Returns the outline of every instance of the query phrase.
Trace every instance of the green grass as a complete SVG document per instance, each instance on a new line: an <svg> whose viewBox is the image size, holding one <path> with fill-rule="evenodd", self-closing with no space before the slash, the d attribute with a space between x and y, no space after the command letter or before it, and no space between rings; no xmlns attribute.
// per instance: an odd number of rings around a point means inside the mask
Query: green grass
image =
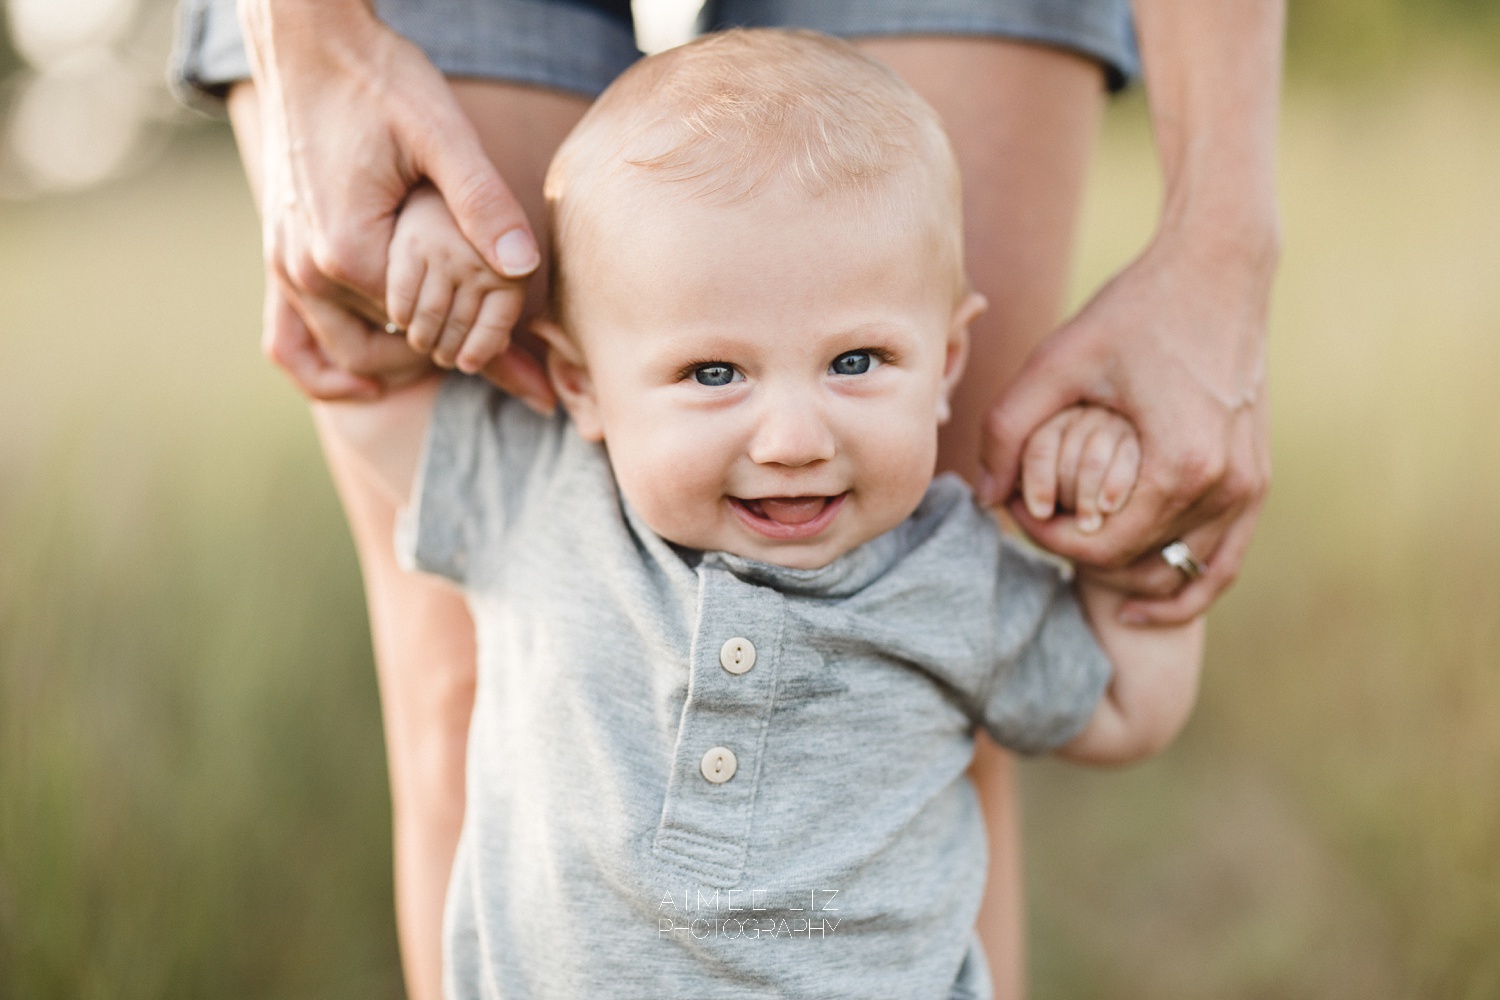
<svg viewBox="0 0 1500 1000"><path fill-rule="evenodd" d="M353 554L300 401L258 355L258 235L235 161L219 133L194 134L150 173L89 195L0 208L0 998L379 997L401 994L391 911L389 806L373 671ZM1287 248L1273 324L1276 485L1243 580L1216 612L1201 708L1181 743L1155 763L1121 773L1092 773L1045 763L1024 770L1036 998L1500 998L1500 534L1489 520L1500 488L1500 214L1500 80L1447 68L1361 92L1305 88L1288 99L1283 161ZM1079 293L1126 259L1149 231L1157 186L1142 116L1127 104L1110 118L1085 223Z"/></svg>
<svg viewBox="0 0 1500 1000"><path fill-rule="evenodd" d="M1443 70L1383 90L1379 102L1350 93L1295 92L1288 101L1281 156L1287 249L1272 324L1275 486L1243 577L1214 614L1203 697L1184 739L1159 761L1123 774L1089 774L1045 763L1027 769L1028 833L1037 997L1500 998L1500 567L1500 533L1491 521L1500 483L1500 233L1500 120L1495 77ZM1151 224L1151 162L1135 114L1111 122L1086 227L1082 288L1127 256Z"/></svg>

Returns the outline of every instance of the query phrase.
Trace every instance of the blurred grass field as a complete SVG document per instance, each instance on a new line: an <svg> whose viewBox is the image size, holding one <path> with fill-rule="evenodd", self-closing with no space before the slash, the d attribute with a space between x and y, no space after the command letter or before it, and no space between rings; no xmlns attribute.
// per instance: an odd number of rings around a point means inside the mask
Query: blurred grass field
<svg viewBox="0 0 1500 1000"><path fill-rule="evenodd" d="M373 670L353 552L301 403L257 353L260 284L256 224L225 132L185 133L152 171L91 194L0 208L0 1000L190 997L399 997L401 990L391 910L389 807ZM1033 763L1024 772L1035 998L1059 998L1500 998L1500 530L1490 523L1500 477L1500 76L1451 59L1362 88L1307 84L1289 94L1282 140L1286 251L1273 320L1276 485L1243 579L1215 613L1202 705L1181 742L1156 763L1114 774ZM1150 230L1157 185L1143 113L1129 101L1111 111L1089 200L1077 287L1080 296L1133 253Z"/></svg>

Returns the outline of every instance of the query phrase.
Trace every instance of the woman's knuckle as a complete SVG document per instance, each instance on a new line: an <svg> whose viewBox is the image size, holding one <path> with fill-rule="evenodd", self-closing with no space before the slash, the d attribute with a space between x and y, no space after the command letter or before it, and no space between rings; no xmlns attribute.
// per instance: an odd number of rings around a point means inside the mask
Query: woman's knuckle
<svg viewBox="0 0 1500 1000"><path fill-rule="evenodd" d="M1020 425L1019 421L1006 410L997 407L991 409L987 414L984 421L985 428L993 439L999 442L1010 442L1020 440L1023 434L1023 429Z"/></svg>
<svg viewBox="0 0 1500 1000"><path fill-rule="evenodd" d="M453 207L455 214L461 217L473 217L496 214L508 207L505 189L496 178L483 176L471 176L460 184L453 200Z"/></svg>
<svg viewBox="0 0 1500 1000"><path fill-rule="evenodd" d="M280 265L281 272L296 288L312 294L320 294L326 286L326 280L317 260L313 254L308 252L296 252L281 260Z"/></svg>
<svg viewBox="0 0 1500 1000"><path fill-rule="evenodd" d="M338 226L329 231L315 246L314 257L317 268L328 281L345 286L354 286L358 284L362 269L363 257L369 241L351 226Z"/></svg>
<svg viewBox="0 0 1500 1000"><path fill-rule="evenodd" d="M1199 446L1180 451L1172 460L1171 469L1179 493L1194 496L1203 494L1223 477L1225 470L1225 460L1222 453L1210 448Z"/></svg>

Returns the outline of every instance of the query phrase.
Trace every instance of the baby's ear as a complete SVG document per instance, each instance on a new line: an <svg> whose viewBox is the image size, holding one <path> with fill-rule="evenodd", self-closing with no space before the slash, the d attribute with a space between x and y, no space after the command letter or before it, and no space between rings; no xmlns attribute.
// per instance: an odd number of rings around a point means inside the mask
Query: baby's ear
<svg viewBox="0 0 1500 1000"><path fill-rule="evenodd" d="M553 321L544 317L532 321L530 330L547 344L547 370L554 389L571 417L580 436L589 441L603 441L603 431L595 389L583 353L574 338Z"/></svg>
<svg viewBox="0 0 1500 1000"><path fill-rule="evenodd" d="M969 325L988 308L988 303L984 296L969 290L954 309L950 322L946 343L946 354L944 363L942 391L938 404L938 423L943 424L950 420L951 412L949 400L963 374L969 351Z"/></svg>

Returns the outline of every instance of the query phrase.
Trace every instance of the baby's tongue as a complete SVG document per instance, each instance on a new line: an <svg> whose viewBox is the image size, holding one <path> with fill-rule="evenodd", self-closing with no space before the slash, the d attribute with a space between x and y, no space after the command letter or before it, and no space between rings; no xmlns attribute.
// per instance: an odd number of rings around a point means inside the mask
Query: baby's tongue
<svg viewBox="0 0 1500 1000"><path fill-rule="evenodd" d="M827 497L800 497L798 498L763 498L753 503L759 512L772 521L784 524L800 524L808 522L818 516L826 505Z"/></svg>

